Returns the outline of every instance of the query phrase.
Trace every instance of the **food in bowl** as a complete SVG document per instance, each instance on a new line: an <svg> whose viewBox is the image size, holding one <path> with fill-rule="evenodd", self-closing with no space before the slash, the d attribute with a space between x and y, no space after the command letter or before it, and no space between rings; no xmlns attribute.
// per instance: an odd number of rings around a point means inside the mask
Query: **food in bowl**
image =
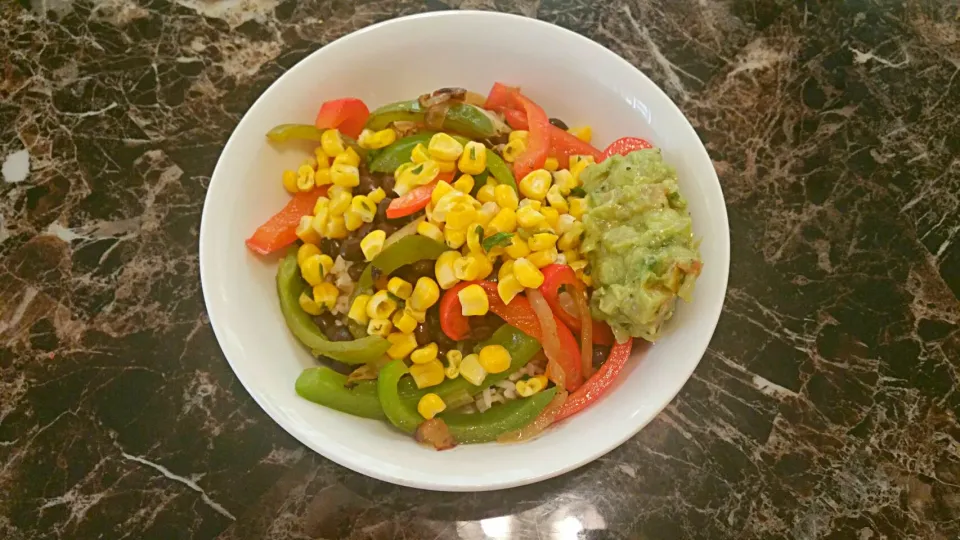
<svg viewBox="0 0 960 540"><path fill-rule="evenodd" d="M292 332L322 363L304 371L294 385L299 396L352 415L384 420L440 450L460 444L531 439L552 424L579 412L607 392L630 356L633 337L655 341L679 298L688 300L702 265L685 202L678 189L675 172L645 139L622 137L602 151L591 145L590 127L569 129L517 89L497 82L487 97L452 87L370 111L362 101L351 97L324 102L313 124L279 125L266 135L276 145L295 138L317 143L314 154L297 169L282 172L282 185L293 195L288 204L246 240L248 248L262 255L290 247L278 270L276 286L284 319Z"/></svg>

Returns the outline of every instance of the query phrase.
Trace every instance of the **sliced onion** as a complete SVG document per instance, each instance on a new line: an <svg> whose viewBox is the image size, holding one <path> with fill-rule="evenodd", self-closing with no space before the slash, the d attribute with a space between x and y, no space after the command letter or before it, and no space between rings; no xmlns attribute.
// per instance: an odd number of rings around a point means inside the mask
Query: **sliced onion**
<svg viewBox="0 0 960 540"><path fill-rule="evenodd" d="M547 373L551 380L561 388L565 388L565 371L557 364L562 354L556 321L549 305L541 293L535 289L526 289L527 296L537 316L541 329L543 350L548 359Z"/></svg>
<svg viewBox="0 0 960 540"><path fill-rule="evenodd" d="M580 334L582 358L581 359L581 369L585 379L590 377L594 372L592 359L593 349L593 338L592 333L593 327L593 323L587 301L586 293L584 289L580 287L569 287L573 290L570 293L574 300L581 324L581 336Z"/></svg>
<svg viewBox="0 0 960 540"><path fill-rule="evenodd" d="M348 385L365 380L373 380L377 379L381 366L376 363L371 363L360 366L349 374L346 381Z"/></svg>
<svg viewBox="0 0 960 540"><path fill-rule="evenodd" d="M566 400L568 395L567 391L561 386L559 386L556 394L551 401L531 423L520 429L506 433L498 437L497 441L502 443L515 442L519 442L529 440L537 436L553 423Z"/></svg>
<svg viewBox="0 0 960 540"><path fill-rule="evenodd" d="M426 109L424 122L427 128L434 130L441 130L451 103L449 101L445 101L435 105L433 105Z"/></svg>
<svg viewBox="0 0 960 540"><path fill-rule="evenodd" d="M487 97L483 95L475 92L470 91L466 91L463 101L468 104L474 105L482 108L485 105Z"/></svg>
<svg viewBox="0 0 960 540"><path fill-rule="evenodd" d="M425 216L422 216L402 227L389 236L385 241L382 250L403 238L415 234L419 224L425 220Z"/></svg>
<svg viewBox="0 0 960 540"><path fill-rule="evenodd" d="M442 419L434 418L421 423L418 427L415 433L415 438L418 442L431 445L437 450L444 450L452 448L456 445L454 440L449 431L448 427Z"/></svg>

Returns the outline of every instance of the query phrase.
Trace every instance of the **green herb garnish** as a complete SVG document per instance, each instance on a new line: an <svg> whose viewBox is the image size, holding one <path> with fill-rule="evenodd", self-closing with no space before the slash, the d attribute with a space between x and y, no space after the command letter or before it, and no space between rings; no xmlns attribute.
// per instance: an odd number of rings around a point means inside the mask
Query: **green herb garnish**
<svg viewBox="0 0 960 540"><path fill-rule="evenodd" d="M483 240L482 246L485 251L489 251L496 247L505 247L511 244L513 233L500 232L492 235Z"/></svg>

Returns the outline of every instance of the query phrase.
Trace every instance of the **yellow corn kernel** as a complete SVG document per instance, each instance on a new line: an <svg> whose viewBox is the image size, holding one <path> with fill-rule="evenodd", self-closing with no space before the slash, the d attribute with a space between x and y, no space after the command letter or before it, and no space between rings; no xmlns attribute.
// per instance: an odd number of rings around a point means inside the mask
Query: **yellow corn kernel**
<svg viewBox="0 0 960 540"><path fill-rule="evenodd" d="M419 401L417 407L418 413L423 417L428 420L432 419L438 414L446 409L446 406L441 397L434 393L426 393Z"/></svg>
<svg viewBox="0 0 960 540"><path fill-rule="evenodd" d="M424 323L426 318L426 312L421 310L414 310L411 306L407 305L404 309L404 313L408 315L412 318L419 324Z"/></svg>
<svg viewBox="0 0 960 540"><path fill-rule="evenodd" d="M321 239L320 235L312 228L312 224L313 216L307 215L301 217L300 221L295 231L298 238L300 238L306 245L319 243Z"/></svg>
<svg viewBox="0 0 960 540"><path fill-rule="evenodd" d="M383 148L395 142L397 137L396 132L392 129L388 128L375 132L365 128L361 133L357 142L362 148L369 149L378 149Z"/></svg>
<svg viewBox="0 0 960 540"><path fill-rule="evenodd" d="M407 334L399 332L392 332L387 336L387 340L392 344L387 351L387 355L393 359L401 359L406 357L417 348L417 343L414 334Z"/></svg>
<svg viewBox="0 0 960 540"><path fill-rule="evenodd" d="M490 222L487 226L486 231L489 234L495 234L501 232L515 232L517 225L517 218L516 213L514 210L507 208L502 208Z"/></svg>
<svg viewBox="0 0 960 540"><path fill-rule="evenodd" d="M368 194L368 198L374 205L378 205L386 196L384 189L379 187Z"/></svg>
<svg viewBox="0 0 960 540"><path fill-rule="evenodd" d="M526 380L517 381L515 385L517 394L523 397L529 397L541 391L546 387L547 381L547 377L544 375L538 375L540 376L532 377Z"/></svg>
<svg viewBox="0 0 960 540"><path fill-rule="evenodd" d="M514 130L509 133L508 138L508 142L520 141L526 144L529 139L529 131L525 130Z"/></svg>
<svg viewBox="0 0 960 540"><path fill-rule="evenodd" d="M536 265L526 258L520 258L515 261L513 272L521 286L528 288L538 288L544 282L544 277L542 273Z"/></svg>
<svg viewBox="0 0 960 540"><path fill-rule="evenodd" d="M326 229L323 235L324 236L331 239L342 239L347 237L349 231L346 229L344 216L331 216L328 221Z"/></svg>
<svg viewBox="0 0 960 540"><path fill-rule="evenodd" d="M460 367L463 357L462 353L455 349L454 349L447 352L446 357L448 364L448 366L445 371L447 378L454 379L460 375Z"/></svg>
<svg viewBox="0 0 960 540"><path fill-rule="evenodd" d="M496 200L495 189L495 185L487 184L479 188L476 199L482 203L495 202Z"/></svg>
<svg viewBox="0 0 960 540"><path fill-rule="evenodd" d="M435 359L431 361L423 364L413 364L410 368L410 373L418 388L425 388L437 385L444 381L445 376L443 364L439 360Z"/></svg>
<svg viewBox="0 0 960 540"><path fill-rule="evenodd" d="M418 143L414 148L411 153L411 161L416 164L423 163L431 158L426 146L422 143Z"/></svg>
<svg viewBox="0 0 960 540"><path fill-rule="evenodd" d="M581 255L578 250L574 249L563 250L562 254L565 260L565 264L569 265L577 262L581 259Z"/></svg>
<svg viewBox="0 0 960 540"><path fill-rule="evenodd" d="M493 264L496 259L496 255L493 253L499 248L495 248L491 253L486 256L478 256L479 271L477 279L484 280L493 273Z"/></svg>
<svg viewBox="0 0 960 540"><path fill-rule="evenodd" d="M385 318L380 319L370 319L367 328L367 333L370 335L374 335L386 338L390 335L393 327L391 321Z"/></svg>
<svg viewBox="0 0 960 540"><path fill-rule="evenodd" d="M436 360L438 356L438 345L435 343L431 343L415 350L410 356L411 361L416 364L424 364Z"/></svg>
<svg viewBox="0 0 960 540"><path fill-rule="evenodd" d="M296 186L298 191L305 192L312 190L315 185L314 177L315 171L310 167L306 165L302 165L298 170L296 181Z"/></svg>
<svg viewBox="0 0 960 540"><path fill-rule="evenodd" d="M545 221L544 215L538 210L529 205L520 207L517 211L517 218L518 224L522 227L530 229L536 228L542 225Z"/></svg>
<svg viewBox="0 0 960 540"><path fill-rule="evenodd" d="M392 320L396 329L404 333L414 333L419 323L406 309L402 311L399 310L394 313Z"/></svg>
<svg viewBox="0 0 960 540"><path fill-rule="evenodd" d="M312 297L305 292L304 292L299 295L298 301L299 305L303 311L310 315L320 315L322 312L322 307L316 303Z"/></svg>
<svg viewBox="0 0 960 540"><path fill-rule="evenodd" d="M569 207L566 200L560 192L558 185L554 185L549 188L546 199L550 204L550 206L556 209L561 214L568 213Z"/></svg>
<svg viewBox="0 0 960 540"><path fill-rule="evenodd" d="M464 173L474 175L482 173L486 168L487 161L486 148L481 142L471 141L466 144L458 162L459 169Z"/></svg>
<svg viewBox="0 0 960 540"><path fill-rule="evenodd" d="M438 283L429 277L422 277L418 279L410 297L408 303L412 309L420 311L425 311L434 305L439 299L440 296Z"/></svg>
<svg viewBox="0 0 960 540"><path fill-rule="evenodd" d="M398 277L393 277L389 279L387 286L387 291L404 300L409 299L414 287L408 282Z"/></svg>
<svg viewBox="0 0 960 540"><path fill-rule="evenodd" d="M573 162L573 158L571 156L571 164L569 170L572 177L576 183L576 185L580 185L580 175L586 167L590 165L587 161L583 160L578 161L575 165Z"/></svg>
<svg viewBox="0 0 960 540"><path fill-rule="evenodd" d="M508 274L499 278L497 286L498 294L501 299L505 304L509 304L517 295L524 291L524 286L519 283L519 281L514 274Z"/></svg>
<svg viewBox="0 0 960 540"><path fill-rule="evenodd" d="M347 150L338 129L328 129L321 134L321 148L326 155L334 158Z"/></svg>
<svg viewBox="0 0 960 540"><path fill-rule="evenodd" d="M477 316L486 315L489 311L489 301L486 292L480 285L470 285L459 291L458 296L462 307L461 311L463 316Z"/></svg>
<svg viewBox="0 0 960 540"><path fill-rule="evenodd" d="M522 208L526 207L530 207L535 210L540 210L542 206L542 202L533 199L523 198L520 202L519 207Z"/></svg>
<svg viewBox="0 0 960 540"><path fill-rule="evenodd" d="M451 189L448 193L441 197L435 205L432 212L434 220L440 222L446 222L447 214L452 211L459 211L469 207L473 207L473 199L468 195L462 193L456 190Z"/></svg>
<svg viewBox="0 0 960 540"><path fill-rule="evenodd" d="M551 172L558 170L559 166L559 163L557 159L553 157L547 157L544 163L544 169Z"/></svg>
<svg viewBox="0 0 960 540"><path fill-rule="evenodd" d="M517 235L514 235L511 239L510 245L506 246L505 251L508 256L514 259L525 257L531 252L528 243Z"/></svg>
<svg viewBox="0 0 960 540"><path fill-rule="evenodd" d="M537 169L526 175L520 182L519 187L521 194L528 198L541 201L545 198L552 181L552 177L550 173L543 169Z"/></svg>
<svg viewBox="0 0 960 540"><path fill-rule="evenodd" d="M487 374L480 363L478 354L470 354L463 358L459 366L460 375L471 384L478 386L482 384Z"/></svg>
<svg viewBox="0 0 960 540"><path fill-rule="evenodd" d="M578 181L568 169L555 171L552 176L554 185L557 186L562 195L568 195L572 190L578 186Z"/></svg>
<svg viewBox="0 0 960 540"><path fill-rule="evenodd" d="M479 257L473 254L469 254L459 258L454 263L454 272L457 279L464 281L472 281L478 279L481 271L482 263L480 263L480 259L485 257L481 255Z"/></svg>
<svg viewBox="0 0 960 540"><path fill-rule="evenodd" d="M360 324L366 324L369 322L370 318L366 311L366 308L371 298L369 295L363 294L356 296L348 312L348 318Z"/></svg>
<svg viewBox="0 0 960 540"><path fill-rule="evenodd" d="M303 262L300 266L301 275L311 286L315 286L323 282L325 274L322 264L322 259L323 255L319 254L315 254L305 258Z"/></svg>
<svg viewBox="0 0 960 540"><path fill-rule="evenodd" d="M555 263L559 255L556 247L553 247L547 250L532 252L527 258L528 261L533 264L539 269Z"/></svg>
<svg viewBox="0 0 960 540"><path fill-rule="evenodd" d="M558 248L565 251L574 250L580 245L580 234L571 231L563 234L557 244ZM572 262L568 256L567 263Z"/></svg>
<svg viewBox="0 0 960 540"><path fill-rule="evenodd" d="M332 182L331 170L328 167L323 169L318 169L314 174L314 182L316 186L330 185Z"/></svg>
<svg viewBox="0 0 960 540"><path fill-rule="evenodd" d="M397 308L397 303L391 298L386 290L381 290L374 293L368 301L366 307L367 316L372 319L376 318L383 319L388 319Z"/></svg>
<svg viewBox="0 0 960 540"><path fill-rule="evenodd" d="M485 227L489 224L489 222L500 212L500 207L495 202L489 201L491 202L485 202L477 212L477 223Z"/></svg>
<svg viewBox="0 0 960 540"><path fill-rule="evenodd" d="M334 185L345 187L354 187L359 185L359 171L357 167L352 165L335 162L331 167L330 172L331 180Z"/></svg>
<svg viewBox="0 0 960 540"><path fill-rule="evenodd" d="M477 212L472 207L465 203L459 203L450 211L445 215L446 227L450 229L464 230L472 223L476 220Z"/></svg>
<svg viewBox="0 0 960 540"><path fill-rule="evenodd" d="M582 219L582 218L586 211L587 207L586 200L583 198L575 197L571 197L568 200L569 208L568 213L578 220Z"/></svg>
<svg viewBox="0 0 960 540"><path fill-rule="evenodd" d="M299 247L297 253L297 257L298 265L302 266L305 260L310 257L314 255L323 255L320 249L317 245L306 243Z"/></svg>
<svg viewBox="0 0 960 540"><path fill-rule="evenodd" d="M330 200L329 198L322 196L318 197L313 209L313 214L316 215L329 208Z"/></svg>
<svg viewBox="0 0 960 540"><path fill-rule="evenodd" d="M425 185L433 181L440 172L438 163L432 159L406 169L400 173L397 179L397 185L403 185L410 189L417 186Z"/></svg>
<svg viewBox="0 0 960 540"><path fill-rule="evenodd" d="M501 266L498 272L498 280L502 280L505 276L513 274L513 270L515 262L514 260L506 260Z"/></svg>
<svg viewBox="0 0 960 540"><path fill-rule="evenodd" d="M443 232L446 244L450 249L458 249L465 243L466 239L465 231L447 227Z"/></svg>
<svg viewBox="0 0 960 540"><path fill-rule="evenodd" d="M532 235L528 241L528 245L532 251L540 251L547 250L555 246L558 239L558 235L551 233L537 233Z"/></svg>
<svg viewBox="0 0 960 540"><path fill-rule="evenodd" d="M469 174L463 174L452 184L453 188L463 193L468 194L472 191L475 185L475 179Z"/></svg>
<svg viewBox="0 0 960 540"><path fill-rule="evenodd" d="M351 147L347 147L345 151L334 158L333 165L341 164L342 165L346 165L354 167L358 167L360 162L360 158L356 151Z"/></svg>
<svg viewBox="0 0 960 540"><path fill-rule="evenodd" d="M448 134L440 132L432 136L428 144L428 152L433 159L451 162L455 161L462 155L465 146Z"/></svg>
<svg viewBox="0 0 960 540"><path fill-rule="evenodd" d="M443 197L455 189L448 182L444 181L439 181L435 187L431 195L431 202L436 205Z"/></svg>
<svg viewBox="0 0 960 540"><path fill-rule="evenodd" d="M591 126L587 125L586 126L574 127L567 130L567 131L586 143L590 143L592 139L592 130Z"/></svg>
<svg viewBox="0 0 960 540"><path fill-rule="evenodd" d="M343 215L345 226L347 230L351 232L358 230L362 226L364 222L360 215L356 212L349 208Z"/></svg>
<svg viewBox="0 0 960 540"><path fill-rule="evenodd" d="M455 261L461 256L458 251L448 251L441 254L438 258L435 264L435 269L436 281L443 290L449 289L458 283L460 280L456 278L453 266Z"/></svg>
<svg viewBox="0 0 960 540"><path fill-rule="evenodd" d="M298 183L298 177L296 172L292 170L284 170L282 177L282 182L285 189L289 192L294 194L299 192Z"/></svg>
<svg viewBox="0 0 960 540"><path fill-rule="evenodd" d="M482 241L484 236L484 230L483 226L475 222L466 228L466 244L469 252L483 256L484 252L482 245Z"/></svg>
<svg viewBox="0 0 960 540"><path fill-rule="evenodd" d="M317 164L316 167L317 170L328 169L330 165L330 157L323 151L322 146L319 146L314 149L314 153Z"/></svg>
<svg viewBox="0 0 960 540"><path fill-rule="evenodd" d="M597 163L593 155L574 155L569 157L569 164L571 167L578 164L582 163L586 163L588 165Z"/></svg>
<svg viewBox="0 0 960 540"><path fill-rule="evenodd" d="M318 305L322 305L329 310L333 310L336 305L339 295L339 290L333 283L323 282L313 287L313 294L314 300Z"/></svg>
<svg viewBox="0 0 960 540"><path fill-rule="evenodd" d="M517 139L507 143L503 148L501 152L504 161L511 163L515 161L517 157L523 153L526 149L526 144L523 140Z"/></svg>
<svg viewBox="0 0 960 540"><path fill-rule="evenodd" d="M570 263L569 266L576 272L581 272L587 267L588 261L584 259L579 259Z"/></svg>
<svg viewBox="0 0 960 540"><path fill-rule="evenodd" d="M502 208L508 208L515 211L519 208L519 199L516 192L512 187L505 184L502 184L494 187L495 199L498 205Z"/></svg>
<svg viewBox="0 0 960 540"><path fill-rule="evenodd" d="M334 190L333 193L327 193L331 196L329 207L331 216L343 215L350 207L352 199L349 191L343 190Z"/></svg>
<svg viewBox="0 0 960 540"><path fill-rule="evenodd" d="M540 211L545 219L546 225L552 228L556 228L558 224L559 216L560 218L559 212L556 208L548 207L543 207Z"/></svg>
<svg viewBox="0 0 960 540"><path fill-rule="evenodd" d="M360 242L360 246L366 260L367 262L371 261L379 254L383 247L386 237L385 231L381 230L374 230L367 234Z"/></svg>
<svg viewBox="0 0 960 540"><path fill-rule="evenodd" d="M422 221L417 226L417 233L421 235L439 242L443 242L444 238L443 233L437 225L426 221Z"/></svg>
<svg viewBox="0 0 960 540"><path fill-rule="evenodd" d="M501 345L486 345L479 351L479 362L486 372L494 374L503 372L509 369L511 362L511 356L507 349Z"/></svg>
<svg viewBox="0 0 960 540"><path fill-rule="evenodd" d="M362 195L356 195L351 200L350 207L354 212L358 214L365 223L372 223L376 214L376 204L368 196Z"/></svg>

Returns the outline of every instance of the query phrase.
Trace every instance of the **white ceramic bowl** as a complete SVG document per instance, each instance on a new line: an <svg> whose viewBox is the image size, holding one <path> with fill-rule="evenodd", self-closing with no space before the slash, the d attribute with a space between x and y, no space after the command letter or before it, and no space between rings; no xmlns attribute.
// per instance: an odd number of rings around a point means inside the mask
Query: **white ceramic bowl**
<svg viewBox="0 0 960 540"><path fill-rule="evenodd" d="M594 460L632 437L672 400L696 367L718 322L727 283L729 254L728 224L723 196L710 159L690 124L670 99L645 75L606 48L572 32L532 19L495 13L452 11L406 17L371 26L331 43L302 60L270 86L245 115L230 138L215 169L205 201L200 236L201 279L210 320L226 358L244 386L265 411L290 434L320 454L350 469L388 482L426 489L453 491L489 490L523 485L556 476ZM423 447L385 423L357 418L303 400L294 393L294 382L301 370L315 363L306 349L289 333L280 314L275 288L276 258L259 258L246 249L243 240L289 199L280 182L281 170L296 167L305 156L301 148L268 145L263 134L279 123L311 123L322 100L348 96L360 97L372 108L446 86L462 86L485 94L496 80L519 86L549 113L573 125L591 124L598 148L624 135L645 137L663 150L666 160L677 168L683 194L688 200L705 265L692 304L679 306L665 336L643 356L637 352L611 393L591 407L528 443L467 445L440 453Z"/></svg>

